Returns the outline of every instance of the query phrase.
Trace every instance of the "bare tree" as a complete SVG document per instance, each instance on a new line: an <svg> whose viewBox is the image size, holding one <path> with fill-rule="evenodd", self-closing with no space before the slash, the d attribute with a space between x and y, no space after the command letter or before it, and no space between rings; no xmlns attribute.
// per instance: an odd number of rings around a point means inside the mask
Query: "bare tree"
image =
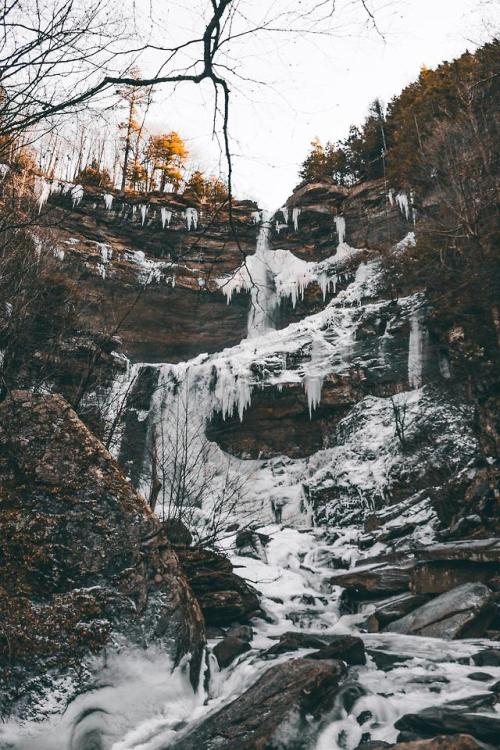
<svg viewBox="0 0 500 750"><path fill-rule="evenodd" d="M146 479L150 488L148 500L151 506L163 520L176 520L184 524L191 532L198 543L213 544L223 536L226 527L237 511L239 519L251 516L251 510L246 504L250 475L235 471L231 464L231 460L206 438L204 418L200 419L199 410L191 403L188 386L175 399L174 404L163 404L158 418L150 431L149 444L149 463Z"/></svg>
<svg viewBox="0 0 500 750"><path fill-rule="evenodd" d="M409 405L407 400L400 400L396 401L394 397L390 398L394 418L395 432L403 452L407 450L409 445L408 436L408 430L410 426L410 412Z"/></svg>

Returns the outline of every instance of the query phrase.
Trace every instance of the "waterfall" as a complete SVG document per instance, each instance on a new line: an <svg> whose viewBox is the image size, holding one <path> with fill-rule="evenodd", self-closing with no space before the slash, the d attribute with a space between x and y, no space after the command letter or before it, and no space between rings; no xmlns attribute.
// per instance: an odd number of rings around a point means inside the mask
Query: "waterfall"
<svg viewBox="0 0 500 750"><path fill-rule="evenodd" d="M423 321L422 310L418 309L411 314L408 359L408 380L410 387L414 389L419 388L423 385L423 376L425 361L427 338L427 333Z"/></svg>
<svg viewBox="0 0 500 750"><path fill-rule="evenodd" d="M248 318L247 337L254 338L276 328L274 322L276 310L279 304L274 281L274 275L271 269L272 251L270 247L270 239L271 225L267 217L263 217L263 221L260 228L257 243L256 253L253 257L250 273L251 289L251 304Z"/></svg>

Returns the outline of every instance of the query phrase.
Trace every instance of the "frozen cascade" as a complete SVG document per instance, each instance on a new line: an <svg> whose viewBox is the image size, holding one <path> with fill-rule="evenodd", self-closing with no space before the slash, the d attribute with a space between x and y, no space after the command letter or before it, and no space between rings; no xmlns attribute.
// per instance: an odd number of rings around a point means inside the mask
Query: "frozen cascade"
<svg viewBox="0 0 500 750"><path fill-rule="evenodd" d="M164 207L161 207L160 212L162 228L164 229L166 225L170 227L170 223L172 218L172 211L168 210Z"/></svg>
<svg viewBox="0 0 500 750"><path fill-rule="evenodd" d="M297 233L299 226L299 217L301 213L301 208L299 207L294 207L292 210L292 220L295 232L296 231Z"/></svg>
<svg viewBox="0 0 500 750"><path fill-rule="evenodd" d="M147 204L140 204L139 206L141 217L141 224L144 225L146 219L148 207Z"/></svg>
<svg viewBox="0 0 500 750"><path fill-rule="evenodd" d="M344 244L345 240L346 228L346 224L345 217L339 215L334 217L335 224L338 237L338 247L340 247Z"/></svg>
<svg viewBox="0 0 500 750"><path fill-rule="evenodd" d="M198 226L198 213L197 209L189 206L186 210L185 214L187 230L189 231L192 229L196 230Z"/></svg>
<svg viewBox="0 0 500 750"><path fill-rule="evenodd" d="M272 269L272 251L270 247L270 224L264 217L259 233L256 251L249 276L251 300L247 328L247 338L254 338L276 328L274 320L279 301L276 291Z"/></svg>
<svg viewBox="0 0 500 750"><path fill-rule="evenodd" d="M113 202L113 195L108 193L103 195L103 198L106 210L111 210Z"/></svg>
<svg viewBox="0 0 500 750"><path fill-rule="evenodd" d="M420 388L423 383L423 376L425 361L425 355L427 340L427 332L423 320L423 315L422 310L418 309L411 314L408 359L408 381L411 388Z"/></svg>

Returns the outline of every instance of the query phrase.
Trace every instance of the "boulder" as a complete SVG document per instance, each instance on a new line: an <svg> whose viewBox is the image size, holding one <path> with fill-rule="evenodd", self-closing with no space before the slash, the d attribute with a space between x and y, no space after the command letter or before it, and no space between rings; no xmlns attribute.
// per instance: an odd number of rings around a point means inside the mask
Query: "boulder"
<svg viewBox="0 0 500 750"><path fill-rule="evenodd" d="M222 626L227 626L235 622L244 621L259 610L259 599L256 591L242 578L233 572L233 567L229 559L220 553L197 546L191 547L178 547L176 551L183 569L202 610L207 625Z"/></svg>
<svg viewBox="0 0 500 750"><path fill-rule="evenodd" d="M500 649L488 648L480 651L471 658L476 666L481 666L500 667Z"/></svg>
<svg viewBox="0 0 500 750"><path fill-rule="evenodd" d="M418 738L433 738L436 734L445 735L451 735L462 734L471 735L477 740L491 744L497 748L500 735L500 716L496 714L478 713L470 712L461 704L430 707L418 713L405 715L396 722L394 726L401 731L398 740ZM491 693L492 698L496 697Z"/></svg>
<svg viewBox="0 0 500 750"><path fill-rule="evenodd" d="M308 658L320 660L329 659L340 659L351 665L362 665L366 664L366 659L363 641L358 637L346 635L329 636L327 645L323 646L319 650L308 655Z"/></svg>
<svg viewBox="0 0 500 750"><path fill-rule="evenodd" d="M281 635L278 643L270 647L265 653L265 657L273 657L285 653L298 650L304 648L310 648L321 649L326 645L325 641L313 635L310 635L304 632L296 631L298 632L287 632Z"/></svg>
<svg viewBox="0 0 500 750"><path fill-rule="evenodd" d="M247 641L231 636L227 636L214 647L213 652L221 669L223 669L230 665L237 657L251 649L250 645Z"/></svg>
<svg viewBox="0 0 500 750"><path fill-rule="evenodd" d="M375 610L371 613L366 622L368 632L378 632L389 623L403 617L427 602L431 597L409 593L399 594L377 603Z"/></svg>
<svg viewBox="0 0 500 750"><path fill-rule="evenodd" d="M418 563L412 571L410 578L410 590L416 594L439 594L450 590L465 583L481 582L487 584L499 572L499 563L468 562L464 560L450 561L440 560L436 561Z"/></svg>
<svg viewBox="0 0 500 750"><path fill-rule="evenodd" d="M410 583L410 573L414 563L410 561L400 566L379 565L375 564L357 567L347 571L330 576L328 580L331 585L341 586L349 591L350 595L358 599L366 599L379 597L390 594L394 594L408 591Z"/></svg>
<svg viewBox="0 0 500 750"><path fill-rule="evenodd" d="M271 667L242 695L231 703L202 721L179 740L168 745L169 750L239 750L251 750L282 747L293 748L305 747L313 738L315 730L310 718L317 719L332 707L340 680L346 671L342 662L317 662L307 659L295 659Z"/></svg>
<svg viewBox="0 0 500 750"><path fill-rule="evenodd" d="M397 654L379 649L367 649L366 653L372 658L378 670L389 671L394 668L395 665L399 665L411 659L411 656L402 654Z"/></svg>
<svg viewBox="0 0 500 750"><path fill-rule="evenodd" d="M37 704L54 680L64 679L67 702L93 679L84 665L90 654L110 653L116 643L122 648L156 644L170 654L174 663L191 653L191 677L196 681L204 644L204 630L202 613L161 525L141 497L126 480L116 462L60 396L35 395L25 392L13 392L0 405L0 556L2 563L0 598L2 633L0 640L1 706L4 716L15 709L18 714L42 716L44 709ZM16 706L16 696L23 694L23 707Z"/></svg>
<svg viewBox="0 0 500 750"><path fill-rule="evenodd" d="M241 640L249 642L252 641L254 633L252 627L247 625L241 625L243 626L238 626L228 629L227 634L229 636L241 639Z"/></svg>
<svg viewBox="0 0 500 750"><path fill-rule="evenodd" d="M449 639L481 635L487 627L494 615L494 595L488 587L481 583L467 583L443 594L423 605L404 617L390 623L383 629L387 631L411 635L419 635Z"/></svg>

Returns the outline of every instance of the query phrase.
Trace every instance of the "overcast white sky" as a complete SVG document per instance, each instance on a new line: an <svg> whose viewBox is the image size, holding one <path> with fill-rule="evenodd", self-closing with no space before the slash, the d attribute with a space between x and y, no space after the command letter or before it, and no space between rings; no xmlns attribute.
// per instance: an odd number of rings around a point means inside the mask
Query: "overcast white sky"
<svg viewBox="0 0 500 750"><path fill-rule="evenodd" d="M239 58L239 72L263 82L241 81L232 93L231 130L236 192L241 196L256 198L261 205L274 208L283 202L298 182L297 171L313 137L334 140L345 136L350 124L359 122L365 114L369 101L378 96L386 102L417 76L421 65L434 66L482 43L498 30L500 0L371 0L382 37L367 24L359 1L338 0L335 36L277 34L257 40L246 38L232 53ZM219 149L211 137L212 89L185 84L172 94L166 89L157 91L151 118L154 126L162 130L173 128L181 132L201 166L211 168L217 164ZM253 0L247 5L256 18L274 4L272 0ZM185 22L185 28L194 22L189 11L181 10L169 20L169 24Z"/></svg>

